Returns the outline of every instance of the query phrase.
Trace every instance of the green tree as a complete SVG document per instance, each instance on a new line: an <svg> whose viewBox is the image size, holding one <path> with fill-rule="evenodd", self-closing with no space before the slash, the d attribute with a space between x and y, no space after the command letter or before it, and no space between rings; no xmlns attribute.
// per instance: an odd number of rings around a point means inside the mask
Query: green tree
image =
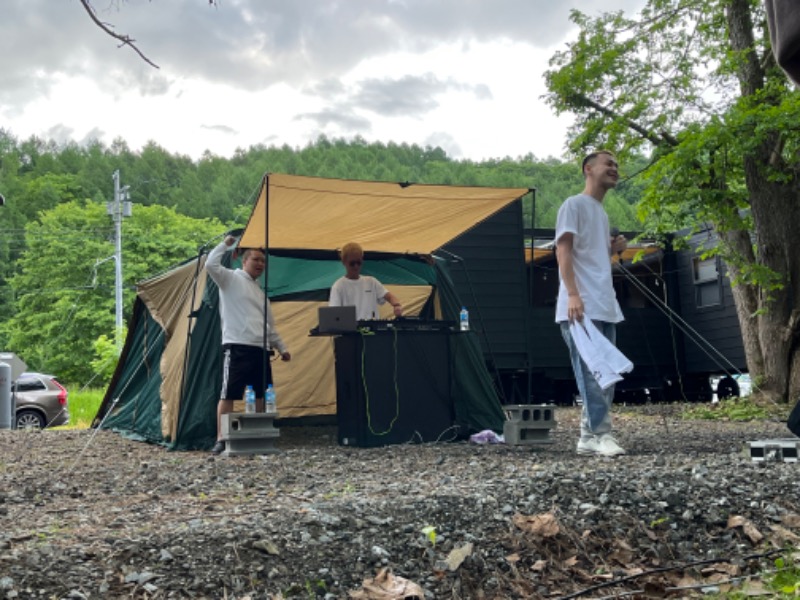
<svg viewBox="0 0 800 600"><path fill-rule="evenodd" d="M594 18L574 11L571 18L580 28L577 40L553 56L547 78L550 102L558 111L576 114L571 147L577 153L589 148L606 147L617 151L625 165L627 157L640 152L650 156L650 167L643 172L644 199L640 209L651 229L671 231L703 222L712 222L721 239L719 249L736 283L734 293L750 371L767 391L782 399L796 398L800 390L800 305L800 254L797 150L799 141L800 93L789 89L786 78L776 66L770 50L762 3L757 0L649 0L641 13L632 19L619 12Z"/></svg>
<svg viewBox="0 0 800 600"><path fill-rule="evenodd" d="M57 373L65 381L80 383L93 379L92 360L96 358L95 342L103 335L113 337L115 326L115 271L113 262L114 244L105 205L86 201L73 201L60 204L40 214L37 220L29 222L26 228L26 249L19 258L16 273L8 280L14 295L15 315L0 325L8 343L8 350L17 352L34 369ZM134 206L133 215L123 222L123 264L125 313L128 314L133 300L135 282L161 271L196 254L199 247L224 230L218 221L190 219L162 206Z"/></svg>
<svg viewBox="0 0 800 600"><path fill-rule="evenodd" d="M24 190L16 199L16 204L21 212L29 219L34 219L39 212L51 209L61 202L75 200L81 196L81 191L76 176L68 174L56 174L52 172L48 172L30 178Z"/></svg>

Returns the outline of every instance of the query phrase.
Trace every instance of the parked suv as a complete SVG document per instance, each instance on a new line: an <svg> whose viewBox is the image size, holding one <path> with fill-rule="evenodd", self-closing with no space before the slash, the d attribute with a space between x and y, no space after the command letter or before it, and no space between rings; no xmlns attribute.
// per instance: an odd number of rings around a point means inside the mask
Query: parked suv
<svg viewBox="0 0 800 600"><path fill-rule="evenodd" d="M63 425L69 423L68 398L68 393L65 387L58 382L54 376L37 373L23 373L14 383L12 390L15 402L15 426L19 429L27 428L40 429L50 426Z"/></svg>

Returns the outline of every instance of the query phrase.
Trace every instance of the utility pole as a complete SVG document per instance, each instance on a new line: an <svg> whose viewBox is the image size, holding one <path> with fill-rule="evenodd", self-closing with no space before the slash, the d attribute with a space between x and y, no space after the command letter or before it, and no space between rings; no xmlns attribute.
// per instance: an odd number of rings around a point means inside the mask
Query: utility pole
<svg viewBox="0 0 800 600"><path fill-rule="evenodd" d="M115 225L115 263L116 271L115 280L116 330L115 339L118 353L122 350L123 314L123 290L122 267L122 218L131 216L131 205L128 194L129 186L120 187L120 173L117 169L113 174L114 186L114 201L107 204L107 213L111 215Z"/></svg>

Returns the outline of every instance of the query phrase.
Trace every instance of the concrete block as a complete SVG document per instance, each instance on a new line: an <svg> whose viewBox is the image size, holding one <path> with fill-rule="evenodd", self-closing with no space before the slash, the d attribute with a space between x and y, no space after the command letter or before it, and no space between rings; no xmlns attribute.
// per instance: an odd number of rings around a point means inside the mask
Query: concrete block
<svg viewBox="0 0 800 600"><path fill-rule="evenodd" d="M275 413L230 413L222 415L221 421L221 438L227 444L222 456L232 456L276 453L280 451L274 445L274 440L279 437L279 429L275 428L274 423Z"/></svg>
<svg viewBox="0 0 800 600"><path fill-rule="evenodd" d="M552 405L506 405L502 407L506 413L506 417L509 422L521 423L525 428L551 429L556 425L555 415L555 407Z"/></svg>
<svg viewBox="0 0 800 600"><path fill-rule="evenodd" d="M242 439L238 438L234 438L226 441L226 448L222 455L227 456L254 455L272 454L281 452L274 445L274 438L270 439L246 438Z"/></svg>
<svg viewBox="0 0 800 600"><path fill-rule="evenodd" d="M523 445L546 444L552 443L555 441L549 437L551 427L545 427L540 424L535 424L532 426L527 426L524 421L517 420L512 421L505 421L503 431L505 443L509 445Z"/></svg>
<svg viewBox="0 0 800 600"><path fill-rule="evenodd" d="M798 452L800 449L800 438L784 438L778 439L763 440L748 442L751 459L755 462L764 462L768 461L777 462L798 462Z"/></svg>
<svg viewBox="0 0 800 600"><path fill-rule="evenodd" d="M247 438L252 437L275 437L279 435L279 430L274 427L274 415L267 413L229 413L222 415L221 422L221 431L223 440L229 437Z"/></svg>

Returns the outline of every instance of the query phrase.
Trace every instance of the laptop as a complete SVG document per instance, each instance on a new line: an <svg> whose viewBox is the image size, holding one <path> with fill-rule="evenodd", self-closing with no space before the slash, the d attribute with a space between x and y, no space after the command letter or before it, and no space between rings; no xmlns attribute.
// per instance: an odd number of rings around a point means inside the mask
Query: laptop
<svg viewBox="0 0 800 600"><path fill-rule="evenodd" d="M333 333L353 332L357 330L356 310L356 306L339 306L335 307L327 306L321 306L318 310L318 320L319 324L318 329L320 334Z"/></svg>

